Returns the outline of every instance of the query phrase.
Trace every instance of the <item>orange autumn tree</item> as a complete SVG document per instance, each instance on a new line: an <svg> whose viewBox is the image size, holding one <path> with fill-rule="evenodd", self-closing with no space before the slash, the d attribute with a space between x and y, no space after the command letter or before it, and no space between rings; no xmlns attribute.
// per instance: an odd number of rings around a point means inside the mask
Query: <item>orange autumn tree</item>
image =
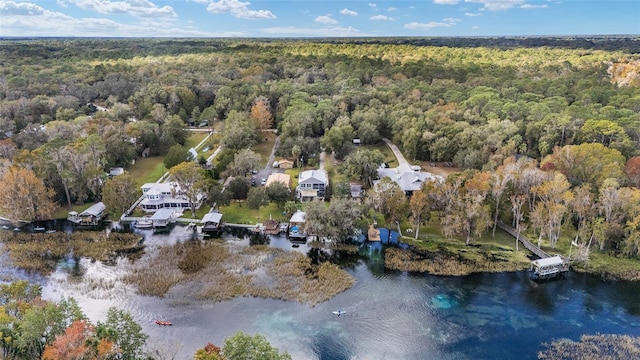
<svg viewBox="0 0 640 360"><path fill-rule="evenodd" d="M272 123L272 118L271 107L269 99L263 96L258 96L255 100L252 106L251 111L251 117L254 121L257 128L261 130L265 130L270 128Z"/></svg>
<svg viewBox="0 0 640 360"><path fill-rule="evenodd" d="M49 219L55 209L55 205L52 199L54 195L54 191L46 187L41 179L36 176L35 172L29 169L13 166L4 173L0 179L0 212L3 216L13 220L22 220L31 221L36 220Z"/></svg>
<svg viewBox="0 0 640 360"><path fill-rule="evenodd" d="M106 359L117 353L116 345L107 339L98 339L95 326L85 321L74 321L65 331L65 333L57 336L54 341L46 346L41 359L44 360L61 360Z"/></svg>

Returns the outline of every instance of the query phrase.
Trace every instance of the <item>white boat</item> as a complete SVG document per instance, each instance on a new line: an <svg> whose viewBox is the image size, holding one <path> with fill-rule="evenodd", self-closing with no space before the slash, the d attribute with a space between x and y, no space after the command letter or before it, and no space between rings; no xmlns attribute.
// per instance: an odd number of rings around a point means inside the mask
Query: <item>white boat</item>
<svg viewBox="0 0 640 360"><path fill-rule="evenodd" d="M1 228L5 230L9 230L10 228L10 227L6 225L2 225Z"/></svg>
<svg viewBox="0 0 640 360"><path fill-rule="evenodd" d="M54 233L57 231L54 229L49 229L51 230L47 230L46 233L49 234Z"/></svg>
<svg viewBox="0 0 640 360"><path fill-rule="evenodd" d="M332 314L335 315L340 316L346 313L346 311L342 310L338 310L336 311L332 311Z"/></svg>
<svg viewBox="0 0 640 360"><path fill-rule="evenodd" d="M145 218L140 219L135 222L134 227L140 229L149 229L153 228L153 220L148 216L143 217Z"/></svg>
<svg viewBox="0 0 640 360"><path fill-rule="evenodd" d="M43 231L46 229L43 227L34 227L34 231Z"/></svg>

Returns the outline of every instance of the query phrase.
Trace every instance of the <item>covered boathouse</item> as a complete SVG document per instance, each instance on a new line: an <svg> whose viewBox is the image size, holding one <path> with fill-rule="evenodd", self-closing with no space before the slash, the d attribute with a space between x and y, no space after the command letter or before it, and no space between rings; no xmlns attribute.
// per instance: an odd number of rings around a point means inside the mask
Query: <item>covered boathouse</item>
<svg viewBox="0 0 640 360"><path fill-rule="evenodd" d="M532 261L531 264L531 271L530 275L532 279L537 280L542 280L565 275L569 270L569 262L566 258L559 256L551 256Z"/></svg>

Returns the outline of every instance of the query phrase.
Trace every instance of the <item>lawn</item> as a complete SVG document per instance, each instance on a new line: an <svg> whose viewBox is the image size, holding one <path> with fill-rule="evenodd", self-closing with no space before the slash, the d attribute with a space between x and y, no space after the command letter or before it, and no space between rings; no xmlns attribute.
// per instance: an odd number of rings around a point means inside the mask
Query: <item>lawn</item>
<svg viewBox="0 0 640 360"><path fill-rule="evenodd" d="M269 159L272 150L275 143L276 135L272 132L261 132L260 135L263 141L259 143L252 146L251 149L255 152L261 155L260 168L264 168L267 164L267 160Z"/></svg>
<svg viewBox="0 0 640 360"><path fill-rule="evenodd" d="M128 169L129 174L134 178L138 187L142 186L143 184L156 182L167 170L163 164L164 156L151 156L153 157L138 158L133 166Z"/></svg>
<svg viewBox="0 0 640 360"><path fill-rule="evenodd" d="M362 148L373 150L377 150L381 152L383 156L383 161L389 165L389 167L393 168L398 166L398 162L395 156L389 147L385 143L381 142L381 143L373 145L361 145Z"/></svg>
<svg viewBox="0 0 640 360"><path fill-rule="evenodd" d="M221 206L219 209L223 216L222 221L226 223L243 224L252 224L261 223L271 218L283 221L287 221L289 219L282 215L282 209L278 208L277 204L273 203L262 207L258 210L248 208L245 203L234 202L227 206Z"/></svg>

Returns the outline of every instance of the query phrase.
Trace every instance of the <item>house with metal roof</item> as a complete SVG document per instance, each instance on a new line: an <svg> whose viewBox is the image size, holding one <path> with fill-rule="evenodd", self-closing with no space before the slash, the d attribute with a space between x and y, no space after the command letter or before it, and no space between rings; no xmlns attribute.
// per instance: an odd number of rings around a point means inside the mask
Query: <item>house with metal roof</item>
<svg viewBox="0 0 640 360"><path fill-rule="evenodd" d="M298 185L296 189L296 196L301 202L317 200L324 200L326 193L326 189L330 183L326 171L322 170L308 170L300 173L298 180Z"/></svg>
<svg viewBox="0 0 640 360"><path fill-rule="evenodd" d="M212 211L204 215L200 223L203 224L202 231L205 233L214 233L220 231L221 226L222 213L216 211Z"/></svg>
<svg viewBox="0 0 640 360"><path fill-rule="evenodd" d="M87 209L79 213L73 211L68 213L68 220L76 224L92 226L97 225L101 222L106 215L106 208L105 203L99 202L92 205Z"/></svg>
<svg viewBox="0 0 640 360"><path fill-rule="evenodd" d="M390 168L380 167L378 170L378 175L380 179L387 177L398 184L399 187L404 191L407 196L409 196L415 191L420 190L423 184L430 181L444 181L443 177L427 172L423 172L419 166L412 166L406 163L394 168ZM374 181L375 184L378 181Z"/></svg>

